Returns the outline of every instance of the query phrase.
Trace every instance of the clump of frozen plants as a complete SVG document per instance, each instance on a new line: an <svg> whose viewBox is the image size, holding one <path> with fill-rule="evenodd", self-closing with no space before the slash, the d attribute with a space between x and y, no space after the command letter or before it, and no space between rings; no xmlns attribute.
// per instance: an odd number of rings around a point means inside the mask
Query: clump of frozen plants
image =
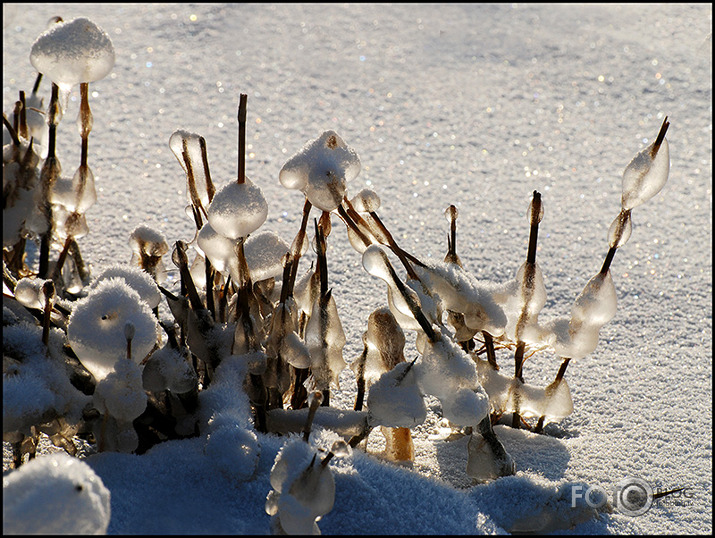
<svg viewBox="0 0 715 538"><path fill-rule="evenodd" d="M236 176L219 188L213 186L205 138L179 128L167 141L186 177L187 211L197 230L194 237L168 239L148 225L139 225L128 239L133 256L92 279L77 242L90 231L84 213L96 200L93 175L88 164L88 141L92 126L87 86L111 72L115 52L107 35L88 19L58 20L34 42L30 58L39 73L30 97L21 92L10 120L4 114L3 181L4 356L3 373L3 439L12 444L16 468L33 457L39 437L45 435L73 456L78 438L99 450L142 453L162 441L203 435L206 452L220 471L240 481L254 480L263 435L284 435L287 441L274 461L266 507L275 533L319 533L317 522L332 509L336 489L329 465L334 455L345 455L378 429L385 438L387 459L403 463L415 460L412 430L427 420L426 395L435 397L454 434L469 436L467 474L479 483L515 473L517 466L492 428L498 422L544 434L546 425L572 414L574 406L565 374L568 365L596 350L600 330L616 313L616 290L609 267L617 250L626 244L632 232L631 212L661 191L669 172L667 117L653 143L635 156L623 173L621 207L608 231L606 259L564 316L544 320L540 315L546 300L546 283L536 258L539 224L547 216L540 192L535 191L527 209L529 244L524 261L507 283L479 280L463 266L456 248L458 211L453 205L445 210L449 228L445 260L425 262L400 247L379 214L380 196L369 188L350 194L350 182L360 174L359 154L334 130L320 133L286 161L275 181L304 193L301 223L294 237L284 239L264 227L269 206L258 181L248 179L245 167L247 95L240 94L238 109L238 159ZM384 295L366 321L362 354L349 361L343 354L346 340L337 305L330 283L327 244L337 222L343 222L351 246ZM79 84L81 163L71 177L63 177L55 145L69 90ZM537 353L555 355L561 362L552 382L544 387L525 382L525 359ZM330 398L349 362L357 383L354 409L335 409ZM310 440L311 426L342 437L328 452ZM299 264L312 244L317 262L299 276ZM406 361L406 333L416 333L416 357ZM49 77L53 88L46 108L39 92L41 80ZM175 289L165 287L169 262L181 275ZM26 265L26 251L33 246L40 252L36 264ZM514 373L506 373L497 354L514 361Z"/></svg>

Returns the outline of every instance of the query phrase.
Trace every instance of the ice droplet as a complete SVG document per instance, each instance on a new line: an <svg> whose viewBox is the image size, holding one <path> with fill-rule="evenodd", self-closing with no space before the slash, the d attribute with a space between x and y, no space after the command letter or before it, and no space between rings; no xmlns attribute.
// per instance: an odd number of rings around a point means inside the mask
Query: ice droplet
<svg viewBox="0 0 715 538"><path fill-rule="evenodd" d="M670 163L669 156L669 147L667 139L663 138L657 153L653 156L655 141L636 155L623 172L622 187L622 209L631 209L644 203L657 194L663 187L668 179Z"/></svg>

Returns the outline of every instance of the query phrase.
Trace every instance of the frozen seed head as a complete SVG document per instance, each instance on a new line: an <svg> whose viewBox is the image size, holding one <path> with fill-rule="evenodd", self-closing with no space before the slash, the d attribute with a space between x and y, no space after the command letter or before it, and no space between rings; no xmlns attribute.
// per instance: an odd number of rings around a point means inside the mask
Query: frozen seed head
<svg viewBox="0 0 715 538"><path fill-rule="evenodd" d="M112 70L115 62L115 51L108 34L87 18L78 18L73 20L52 25L36 39L31 49L30 60L35 69L48 77L59 86L66 90L79 83L86 83L101 80Z"/></svg>
<svg viewBox="0 0 715 538"><path fill-rule="evenodd" d="M335 131L327 130L320 137L310 142L284 164L279 175L280 182L285 188L301 190L313 205L324 211L331 211L337 208L342 201L347 191L347 183L358 175L361 167L359 158L356 152L346 144Z"/></svg>

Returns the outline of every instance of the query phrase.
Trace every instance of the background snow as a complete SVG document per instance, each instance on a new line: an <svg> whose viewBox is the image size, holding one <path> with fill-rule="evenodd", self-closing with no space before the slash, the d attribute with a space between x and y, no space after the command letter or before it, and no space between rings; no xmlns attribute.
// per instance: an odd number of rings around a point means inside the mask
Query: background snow
<svg viewBox="0 0 715 538"><path fill-rule="evenodd" d="M597 351L568 367L575 411L555 429L563 438L526 439L530 434L498 429L520 472L514 479L461 492L447 484L465 486L466 444L427 440L435 419L416 431L414 470L423 475L375 462L356 451L348 473L336 472L336 507L320 523L322 532L473 532L509 526L509 514L520 511L535 483L582 482L609 488L626 476L639 476L662 488L690 486L693 498L658 502L644 517L629 518L616 513L577 527L576 532L651 533L707 533L712 531L712 108L711 5L409 5L210 5L25 4L14 6L15 16L3 29L3 110L10 111L20 89L30 90L36 74L29 61L30 46L51 16L88 17L110 34L118 59L111 75L89 86L94 125L89 142L89 162L95 176L98 201L87 213L90 233L79 242L96 275L114 263L130 261L129 234L141 223L160 229L169 243L193 237L193 222L185 215L185 174L167 144L174 130L185 129L205 136L213 179L218 189L236 177L238 94L248 93L246 174L262 189L270 207L264 227L290 242L299 226L303 194L282 188L277 175L285 160L326 129L334 129L359 154L363 167L348 193L373 187L383 201L379 213L402 247L422 258L444 257L448 224L442 213L451 202L459 208L457 251L466 268L482 279L501 282L511 277L524 259L529 229L525 216L533 189L541 192L545 208L537 256L548 289L543 318L567 314L574 298L600 266L607 250L607 228L620 209L621 173L632 157L654 139L665 115L670 117L671 175L661 194L633 211L634 233L611 265L620 309L602 332ZM263 440L257 480L238 485L212 476L208 461L194 458L201 439L160 446L142 457L106 453L87 459L113 494L110 532L268 532L263 502L270 488L267 473L279 446ZM347 338L344 356L348 362L360 354L368 313L384 304L384 284L366 274L337 219L328 243L329 276ZM59 154L66 176L78 166L80 145L75 123L80 92L75 88L58 134ZM557 359L546 356L528 361L523 369L527 382L546 385L559 367ZM346 369L330 405L351 408L354 394L352 373ZM43 80L41 91L49 98L49 83Z"/></svg>

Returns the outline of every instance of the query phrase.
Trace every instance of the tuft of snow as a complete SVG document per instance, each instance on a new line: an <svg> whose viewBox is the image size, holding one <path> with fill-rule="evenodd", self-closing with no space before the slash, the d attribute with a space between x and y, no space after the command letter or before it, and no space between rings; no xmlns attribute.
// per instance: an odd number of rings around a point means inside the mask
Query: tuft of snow
<svg viewBox="0 0 715 538"><path fill-rule="evenodd" d="M97 534L106 534L111 519L110 492L105 486L102 480L87 463L63 453L42 456L3 476L3 534Z"/></svg>

